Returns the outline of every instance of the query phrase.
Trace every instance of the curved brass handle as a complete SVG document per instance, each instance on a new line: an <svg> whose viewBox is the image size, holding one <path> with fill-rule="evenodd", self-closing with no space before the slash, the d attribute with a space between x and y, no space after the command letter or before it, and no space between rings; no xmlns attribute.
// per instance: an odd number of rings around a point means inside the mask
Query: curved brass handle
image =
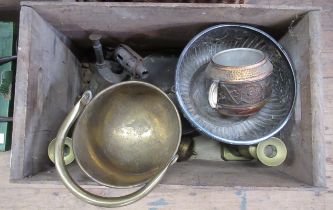
<svg viewBox="0 0 333 210"><path fill-rule="evenodd" d="M63 148L64 140L67 135L68 131L82 111L92 98L92 95L90 91L86 91L78 102L66 117L59 130L56 138L55 153L55 165L58 173L64 184L68 189L74 195L82 200L94 205L104 207L119 207L127 205L132 203L142 198L148 194L160 181L166 172L170 165L176 162L178 156L176 155L171 159L163 170L153 178L144 186L140 189L128 195L117 197L104 197L93 194L87 191L82 188L72 179L67 170L64 163L63 156Z"/></svg>

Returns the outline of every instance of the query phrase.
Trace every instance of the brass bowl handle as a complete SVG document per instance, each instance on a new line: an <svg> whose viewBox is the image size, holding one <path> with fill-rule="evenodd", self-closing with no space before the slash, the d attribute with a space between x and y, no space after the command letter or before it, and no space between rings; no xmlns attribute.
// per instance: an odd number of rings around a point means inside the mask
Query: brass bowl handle
<svg viewBox="0 0 333 210"><path fill-rule="evenodd" d="M104 197L93 194L80 187L72 178L69 174L65 166L63 158L63 148L64 140L70 128L73 124L84 108L90 101L92 97L92 93L87 90L79 101L69 113L60 127L56 138L55 153L55 165L58 173L61 179L70 192L80 199L89 203L93 205L104 207L119 207L123 206L128 205L137 201L147 195L160 181L166 172L170 165L176 162L178 156L176 155L170 160L162 171L154 177L140 189L130 194L124 196L116 197Z"/></svg>

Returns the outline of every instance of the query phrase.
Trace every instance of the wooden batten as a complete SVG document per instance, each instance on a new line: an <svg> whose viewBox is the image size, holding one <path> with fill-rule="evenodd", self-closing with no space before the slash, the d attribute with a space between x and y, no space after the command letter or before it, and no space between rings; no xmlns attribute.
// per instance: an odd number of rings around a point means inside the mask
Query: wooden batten
<svg viewBox="0 0 333 210"><path fill-rule="evenodd" d="M47 155L47 148L49 143L55 136L62 121L74 103L79 93L80 85L79 70L80 64L76 58L55 32L55 29L51 26L38 14L32 9L28 7L22 7L20 21L20 34L18 46L18 56L15 89L13 137L12 146L11 171L11 177L15 179L33 175L39 172L50 168L50 162Z"/></svg>

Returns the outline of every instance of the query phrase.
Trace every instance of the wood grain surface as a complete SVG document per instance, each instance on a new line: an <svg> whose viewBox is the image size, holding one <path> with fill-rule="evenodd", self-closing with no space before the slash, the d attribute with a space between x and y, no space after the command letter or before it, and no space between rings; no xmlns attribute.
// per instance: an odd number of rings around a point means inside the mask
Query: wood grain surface
<svg viewBox="0 0 333 210"><path fill-rule="evenodd" d="M333 1L329 0L249 0L244 2L248 4L273 5L296 5L323 6L322 19L322 48L321 57L323 74L324 104L324 117L323 121L325 126L324 135L326 155L326 175L328 188L324 191L314 188L298 190L294 188L287 188L277 190L273 188L259 188L254 189L238 187L234 188L218 187L199 187L191 188L187 186L175 185L176 186L164 185L160 185L149 195L135 204L122 208L123 209L147 209L151 210L164 209L237 209L245 210L256 209L333 209L333 71L332 67L333 61L333 23L332 19ZM15 184L9 183L9 172L10 152L0 153L0 209L99 209L77 199L61 185L41 184ZM101 187L89 187L91 191L104 195L114 195L115 191Z"/></svg>

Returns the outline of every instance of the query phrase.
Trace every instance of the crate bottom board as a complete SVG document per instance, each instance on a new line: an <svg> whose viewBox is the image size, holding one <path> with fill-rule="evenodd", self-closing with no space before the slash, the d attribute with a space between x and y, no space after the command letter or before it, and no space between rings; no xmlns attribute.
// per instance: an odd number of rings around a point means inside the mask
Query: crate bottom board
<svg viewBox="0 0 333 210"><path fill-rule="evenodd" d="M275 169L262 166L256 162L233 162L219 161L197 160L191 160L189 161L177 163L170 168L160 184L173 185L202 186L213 186L234 187L238 186L247 187L276 187L307 188L311 186L279 171ZM19 180L13 180L11 181L17 183L44 184L62 184L55 168L51 168L50 170L39 173L36 175ZM87 177L80 169L76 162L75 162L68 166L67 165L69 173L73 176L75 180L84 185L98 185Z"/></svg>

